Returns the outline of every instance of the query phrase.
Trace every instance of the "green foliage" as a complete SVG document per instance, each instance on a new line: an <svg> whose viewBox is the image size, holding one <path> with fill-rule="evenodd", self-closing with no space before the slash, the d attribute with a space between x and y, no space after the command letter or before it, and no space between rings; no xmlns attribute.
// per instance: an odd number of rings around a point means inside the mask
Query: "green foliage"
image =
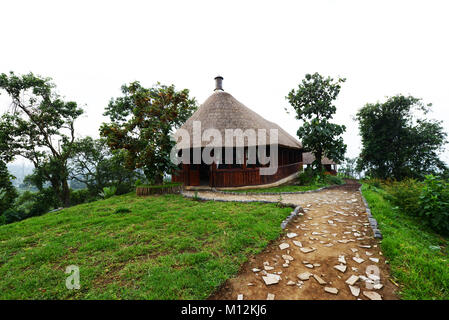
<svg viewBox="0 0 449 320"><path fill-rule="evenodd" d="M274 204L218 202L212 201L196 202L178 195L167 195L144 197L138 197L133 193L71 207L58 211L0 227L0 299L60 299L64 300L91 299L206 299L230 278L235 277L244 263L252 256L262 251L272 241L278 238L282 232L280 224L291 212L291 208L279 208ZM65 283L65 267L71 264L79 265L81 277L81 290L67 290Z"/></svg>
<svg viewBox="0 0 449 320"><path fill-rule="evenodd" d="M341 136L346 130L345 125L339 125L329 122L337 110L333 102L337 97L341 88L341 84L346 80L341 78L336 81L329 77L325 78L317 73L311 74L306 74L305 78L299 86L297 90L291 90L286 98L294 109L296 113L296 118L303 121L303 125L298 129L297 134L302 141L304 148L314 154L315 158L314 165L320 173L322 167L321 163L323 155L336 162L342 161L346 151L346 147Z"/></svg>
<svg viewBox="0 0 449 320"><path fill-rule="evenodd" d="M447 256L449 252L448 239L440 236L428 228L421 217L414 217L401 210L395 209L384 197L388 193L382 189L371 188L363 183L362 192L370 207L372 214L377 220L383 236L381 244L383 255L388 259L393 280L401 285L399 294L402 299L413 300L431 300L438 299L445 300L449 299L449 272ZM442 249L436 251L434 248Z"/></svg>
<svg viewBox="0 0 449 320"><path fill-rule="evenodd" d="M77 190L71 190L70 196L71 200L71 205L76 205L92 201L96 200L96 198L92 196L92 193L87 189L81 189Z"/></svg>
<svg viewBox="0 0 449 320"><path fill-rule="evenodd" d="M0 93L5 92L11 99L11 109L0 117L0 159L8 163L18 156L24 157L32 162L35 166L34 179L35 185L42 189L45 182L49 182L64 205L69 205L69 196L70 192L67 180L68 176L67 159L71 156L72 146L75 139L74 121L84 112L72 101L64 102L55 91L55 87L50 78L43 78L30 73L19 77L12 72L8 74L0 73Z"/></svg>
<svg viewBox="0 0 449 320"><path fill-rule="evenodd" d="M73 148L73 155L69 160L70 178L84 184L90 191L92 197L96 197L106 186L115 185L117 188L117 194L122 194L130 192L134 187L135 180L144 176L137 170L131 170L127 168L125 164L126 158L124 150L118 150L111 152L106 144L105 140L101 139L95 140L90 137L83 138L75 141Z"/></svg>
<svg viewBox="0 0 449 320"><path fill-rule="evenodd" d="M196 109L196 100L189 97L188 89L176 91L174 85L168 86L158 84L151 88L143 88L138 81L130 84L122 86L123 96L111 100L106 110L105 115L110 117L111 122L101 126L100 133L106 139L107 143L112 150L125 150L125 162L128 169L133 170L137 168L141 168L149 181L158 184L162 183L164 173L177 169L170 159L170 153L175 143L169 136L173 129L183 124Z"/></svg>
<svg viewBox="0 0 449 320"><path fill-rule="evenodd" d="M404 213L415 216L419 215L421 211L421 207L419 203L419 198L423 188L423 183L419 182L414 179L406 179L401 181L390 181L385 184L384 187L388 195L384 196L386 198L391 201L394 205L398 206Z"/></svg>
<svg viewBox="0 0 449 320"><path fill-rule="evenodd" d="M449 183L443 180L437 178L431 175L427 175L424 182L424 187L419 198L419 205L421 209L420 215L425 218L433 229L442 234L449 235Z"/></svg>
<svg viewBox="0 0 449 320"><path fill-rule="evenodd" d="M344 182L340 177L332 175L326 174L322 176L322 180L325 184L334 185L340 185L344 184Z"/></svg>
<svg viewBox="0 0 449 320"><path fill-rule="evenodd" d="M299 173L297 179L297 183L300 185L319 185L323 186L330 185L340 185L344 183L344 182L340 177L327 174L323 171L319 173L309 167L304 170L304 171Z"/></svg>
<svg viewBox="0 0 449 320"><path fill-rule="evenodd" d="M339 170L338 175L346 178L350 178L353 179L357 177L360 177L360 172L357 167L357 162L358 158L350 158L346 157L343 163L339 165Z"/></svg>
<svg viewBox="0 0 449 320"><path fill-rule="evenodd" d="M404 213L411 216L415 216L420 218L422 223L428 225L438 233L449 235L449 183L432 175L428 175L423 182L412 179L408 179L400 181L389 181L382 183L382 187L387 192L383 196L395 205Z"/></svg>
<svg viewBox="0 0 449 320"><path fill-rule="evenodd" d="M9 174L6 164L0 160L0 216L9 209L13 207L14 202L18 195L16 190L11 181L14 177ZM0 220L0 224L4 219Z"/></svg>
<svg viewBox="0 0 449 320"><path fill-rule="evenodd" d="M61 203L59 199L55 194L52 188L45 188L37 192L24 191L16 200L13 207L7 210L3 214L3 223L7 224L26 219L32 217L41 215L47 212L53 208L59 207Z"/></svg>
<svg viewBox="0 0 449 320"><path fill-rule="evenodd" d="M443 131L441 121L429 120L416 116L420 112L426 114L430 109L430 105L424 105L421 100L410 96L397 95L388 99L383 103L368 104L358 111L356 118L359 122L359 128L362 139L362 150L358 162L358 169L367 171L369 175L383 179L390 178L400 180L410 177L415 178L423 178L427 174L447 170L445 164L439 159L438 155L446 141L447 134Z"/></svg>
<svg viewBox="0 0 449 320"><path fill-rule="evenodd" d="M102 193L100 195L105 199L107 199L115 195L117 191L117 187L113 186L109 186L111 187L104 187Z"/></svg>
<svg viewBox="0 0 449 320"><path fill-rule="evenodd" d="M316 183L316 173L309 167L303 171L299 173L298 174L297 179L297 183L302 186L313 184L315 181Z"/></svg>

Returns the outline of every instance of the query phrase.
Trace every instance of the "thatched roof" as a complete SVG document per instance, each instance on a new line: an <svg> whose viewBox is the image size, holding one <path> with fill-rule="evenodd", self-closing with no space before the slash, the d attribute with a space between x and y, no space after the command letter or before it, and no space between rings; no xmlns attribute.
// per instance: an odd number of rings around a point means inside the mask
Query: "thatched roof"
<svg viewBox="0 0 449 320"><path fill-rule="evenodd" d="M302 149L301 143L276 124L265 119L238 101L230 94L221 90L216 90L199 108L186 122L180 129L184 129L188 131L190 135L190 146L193 146L193 121L201 121L201 135L207 129L216 129L222 134L222 139L221 146L226 147L231 146L225 142L225 129L240 129L244 131L248 129L254 129L257 134L258 129L266 129L266 143L270 144L269 134L271 129L278 129L278 144L288 147ZM177 145L178 149L188 148L188 143L180 141ZM244 141L244 146L254 146L252 142L245 138ZM200 146L204 147L209 144L209 141L202 141ZM179 130L175 134L176 140L179 135Z"/></svg>
<svg viewBox="0 0 449 320"><path fill-rule="evenodd" d="M301 155L303 155L303 164L305 165L312 164L315 159L315 156L310 152L305 152ZM325 165L332 165L336 164L335 162L331 160L326 157L323 157L322 160L322 164Z"/></svg>

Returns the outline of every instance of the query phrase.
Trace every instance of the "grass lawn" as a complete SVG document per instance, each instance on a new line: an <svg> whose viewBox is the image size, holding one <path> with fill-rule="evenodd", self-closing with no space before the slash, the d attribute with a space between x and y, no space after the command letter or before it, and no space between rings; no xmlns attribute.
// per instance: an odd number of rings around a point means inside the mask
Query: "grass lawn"
<svg viewBox="0 0 449 320"><path fill-rule="evenodd" d="M273 204L217 202L199 202L176 195L137 197L132 193L69 208L0 227L0 299L205 299L227 279L235 274L250 255L260 252L270 241L276 239L281 233L280 223L290 212L291 208L279 208ZM68 290L65 286L66 277L65 270L70 264L80 267L80 290Z"/></svg>
<svg viewBox="0 0 449 320"><path fill-rule="evenodd" d="M448 240L438 235L428 228L417 218L408 216L393 207L382 195L385 191L363 184L362 192L368 202L373 215L377 220L383 235L381 245L383 253L390 262L392 275L396 278L401 287L400 295L401 299L449 299L449 275ZM432 249L432 246L442 246L441 250Z"/></svg>
<svg viewBox="0 0 449 320"><path fill-rule="evenodd" d="M310 185L303 186L291 185L287 185L268 188L259 188L242 190L242 189L231 190L227 190L224 192L228 191L230 192L249 193L259 193L268 192L272 193L281 192L295 192L313 190L328 186L327 184L314 184Z"/></svg>

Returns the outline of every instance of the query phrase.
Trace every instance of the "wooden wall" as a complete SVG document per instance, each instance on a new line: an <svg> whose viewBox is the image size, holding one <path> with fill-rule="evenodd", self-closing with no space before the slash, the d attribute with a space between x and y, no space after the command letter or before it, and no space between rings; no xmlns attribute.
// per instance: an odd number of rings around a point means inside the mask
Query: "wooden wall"
<svg viewBox="0 0 449 320"><path fill-rule="evenodd" d="M245 162L240 168L228 168L218 169L215 164L209 167L209 186L216 187L234 187L254 185L260 185L272 183L284 178L302 169L302 150L280 147L279 150L278 169L276 173L272 175L260 175L260 167L247 167ZM181 170L171 176L173 182L183 182L185 185L194 186L199 186L199 172L197 169L198 165L194 165L182 164Z"/></svg>

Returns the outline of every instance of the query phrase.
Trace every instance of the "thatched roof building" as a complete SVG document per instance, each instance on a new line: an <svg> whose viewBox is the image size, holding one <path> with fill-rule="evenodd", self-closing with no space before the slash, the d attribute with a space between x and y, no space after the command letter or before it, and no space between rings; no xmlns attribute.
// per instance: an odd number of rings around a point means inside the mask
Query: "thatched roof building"
<svg viewBox="0 0 449 320"><path fill-rule="evenodd" d="M271 129L278 129L278 144L289 148L302 149L302 146L300 142L276 124L267 120L252 110L241 103L230 94L221 90L215 90L214 92L185 123L180 129L184 129L188 131L190 136L190 143L187 141L182 141L177 145L178 149L188 148L193 145L193 121L201 121L201 134L208 129L216 129L221 132L222 139L221 146L230 147L225 140L225 129L240 129L244 131L248 129L254 129L258 135L258 129L265 129L266 135L265 140L268 144L270 141L269 134ZM252 145L251 141L244 140L245 147ZM201 147L205 147L209 141L201 141Z"/></svg>
<svg viewBox="0 0 449 320"><path fill-rule="evenodd" d="M304 152L303 155L303 165L311 165L315 160L315 156L310 152ZM322 160L322 164L325 165L336 165L336 163L326 157L323 157Z"/></svg>
<svg viewBox="0 0 449 320"><path fill-rule="evenodd" d="M323 157L322 160L322 164L325 170L330 173L332 174L336 174L337 172L337 163L336 163L332 160L328 159L327 157ZM310 152L305 152L302 154L303 158L303 165L307 167L308 166L312 165L312 164L315 160L315 156Z"/></svg>
<svg viewBox="0 0 449 320"><path fill-rule="evenodd" d="M213 93L174 135L177 142L177 150L190 151L194 148L204 148L213 142L213 146L225 149L234 148L235 156L237 139L225 139L227 129L246 131L253 131L256 135L256 139L249 139L244 134L243 145L239 146L243 150L244 156L243 163L222 163L222 158L209 165L204 163L198 164L182 164L179 171L173 175L173 180L182 182L186 185L207 185L211 187L235 187L268 184L281 180L297 172L302 166L302 146L300 142L276 124L267 120L240 102L222 88L222 77L216 77L216 87ZM267 166L259 163L251 164L248 160L248 147L254 147L258 148L267 145L276 146L279 155L277 172L270 176L260 174L260 168ZM213 138L205 141L200 139L194 142L194 138L202 137L204 133L213 129L220 134L220 142ZM271 129L277 130L277 143L269 138ZM182 140L187 132L189 139Z"/></svg>

